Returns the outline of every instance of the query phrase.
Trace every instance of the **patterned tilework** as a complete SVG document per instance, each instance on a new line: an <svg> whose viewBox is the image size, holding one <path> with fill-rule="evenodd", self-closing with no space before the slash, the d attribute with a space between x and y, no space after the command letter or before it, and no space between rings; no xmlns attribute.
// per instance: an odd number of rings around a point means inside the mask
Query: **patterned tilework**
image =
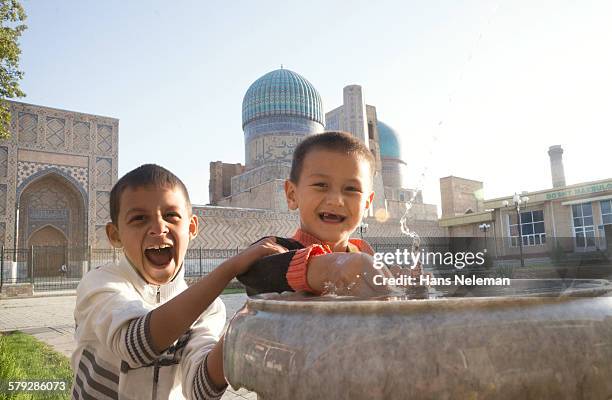
<svg viewBox="0 0 612 400"><path fill-rule="evenodd" d="M97 148L99 152L103 153L107 153L111 151L112 147L112 127L107 125L98 125L98 129Z"/></svg>
<svg viewBox="0 0 612 400"><path fill-rule="evenodd" d="M109 158L97 158L96 163L96 183L100 185L110 185L112 182L112 160Z"/></svg>
<svg viewBox="0 0 612 400"><path fill-rule="evenodd" d="M110 221L110 210L109 206L110 192L102 191L98 191L96 194L96 216L97 222L101 224L105 224L106 222Z"/></svg>
<svg viewBox="0 0 612 400"><path fill-rule="evenodd" d="M17 186L19 187L24 181L26 179L32 175L40 171L51 168L56 168L75 179L87 193L88 183L88 173L87 168L81 167L67 166L30 162L19 161L18 164L18 179Z"/></svg>
<svg viewBox="0 0 612 400"><path fill-rule="evenodd" d="M299 225L299 215L295 212L275 212L270 210L207 206L194 206L193 211L199 218L199 235L190 243L190 247L204 247L210 249L227 249L244 248L262 237L270 235L283 236L291 236ZM378 222L375 218L365 219L368 224L367 238L374 243L384 243L390 240L391 243L397 243L398 238L405 238L400 229L399 220L391 219L383 223ZM417 232L423 237L441 237L449 235L445 229L440 227L436 219L432 221L417 221L410 223L410 228ZM355 233L353 237L359 237L359 233Z"/></svg>
<svg viewBox="0 0 612 400"><path fill-rule="evenodd" d="M117 178L118 140L118 119L7 100L12 115L11 128L12 138L0 143L0 184L6 184L5 216L0 216L0 221L6 224L5 246L13 247L15 238L15 203L32 184L35 189L38 178L44 179L48 176L59 175L70 182L70 186L79 191L79 211L75 214L70 213L73 242L88 245L95 245L97 225L103 225L107 221L98 222L98 210L103 217L105 213L96 206L97 191L107 191ZM41 216L50 209L59 208L43 204L32 216ZM27 225L16 227L20 238L27 237ZM110 159L110 170L107 161L97 165L97 157ZM98 184L97 179L100 174L100 181L108 183ZM33 153L26 150L33 150L40 153ZM48 211L49 216L56 211ZM21 218L20 223L26 219Z"/></svg>
<svg viewBox="0 0 612 400"><path fill-rule="evenodd" d="M8 148L6 147L0 147L0 177L7 177L8 167Z"/></svg>
<svg viewBox="0 0 612 400"><path fill-rule="evenodd" d="M291 165L288 163L269 163L271 164L261 166L231 178L231 192L233 195L243 191L247 191L256 186L275 179L287 179L289 176ZM250 206L255 208L256 206Z"/></svg>
<svg viewBox="0 0 612 400"><path fill-rule="evenodd" d="M3 184L1 185L0 186L0 215L4 215L6 214L7 200L7 186Z"/></svg>
<svg viewBox="0 0 612 400"><path fill-rule="evenodd" d="M65 120L60 118L47 117L46 122L47 126L46 139L47 144L54 148L60 148L64 146L65 140Z"/></svg>
<svg viewBox="0 0 612 400"><path fill-rule="evenodd" d="M388 125L379 120L377 123L377 129L379 134L380 152L381 158L389 158L401 160L402 158L400 140L400 135L392 128Z"/></svg>
<svg viewBox="0 0 612 400"><path fill-rule="evenodd" d="M32 144L36 142L37 136L38 116L34 114L23 112L19 112L19 117L18 142L26 144Z"/></svg>
<svg viewBox="0 0 612 400"><path fill-rule="evenodd" d="M97 248L108 248L110 245L106 234L105 225L97 225L95 229L95 243L92 245Z"/></svg>
<svg viewBox="0 0 612 400"><path fill-rule="evenodd" d="M290 167L294 150L300 141L304 139L305 135L284 134L280 135L271 134L269 135L256 137L256 138L247 142L246 151L246 163L248 167L260 166L265 164L280 163L287 163Z"/></svg>
<svg viewBox="0 0 612 400"><path fill-rule="evenodd" d="M89 150L90 146L90 124L87 122L76 121L73 126L73 136L74 134L73 144L75 149L80 151L84 151Z"/></svg>
<svg viewBox="0 0 612 400"><path fill-rule="evenodd" d="M319 94L312 84L299 74L286 69L279 69L268 73L256 80L249 88L244 97L242 107L242 115L243 127L252 121L265 116L280 115L290 115L302 117L324 124L324 118L322 102Z"/></svg>
<svg viewBox="0 0 612 400"><path fill-rule="evenodd" d="M288 213L249 209L199 206L193 209L194 214L199 217L199 234L191 243L192 247L203 247L215 249L227 249L244 248L264 236L269 235L287 236L292 234L298 226L299 222L297 213Z"/></svg>

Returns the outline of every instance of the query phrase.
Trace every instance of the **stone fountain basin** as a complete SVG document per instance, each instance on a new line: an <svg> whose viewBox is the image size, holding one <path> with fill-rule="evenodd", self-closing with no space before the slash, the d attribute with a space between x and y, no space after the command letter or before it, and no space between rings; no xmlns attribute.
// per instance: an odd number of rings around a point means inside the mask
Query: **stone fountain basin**
<svg viewBox="0 0 612 400"><path fill-rule="evenodd" d="M606 280L513 280L502 297L437 298L416 300L391 298L372 300L357 300L346 298L305 298L295 295L265 295L250 299L231 321L225 337L224 365L227 379L234 388L244 388L257 392L260 399L512 399L524 398L543 399L609 399L612 394L612 285Z"/></svg>

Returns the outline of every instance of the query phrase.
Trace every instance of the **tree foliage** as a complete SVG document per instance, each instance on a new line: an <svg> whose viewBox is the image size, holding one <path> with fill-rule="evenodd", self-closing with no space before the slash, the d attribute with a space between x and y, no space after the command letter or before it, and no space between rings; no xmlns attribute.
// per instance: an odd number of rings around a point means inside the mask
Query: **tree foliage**
<svg viewBox="0 0 612 400"><path fill-rule="evenodd" d="M24 22L26 18L25 12L19 0L0 0L0 139L7 139L10 135L10 123L11 115L5 100L10 98L21 97L25 95L20 88L19 83L23 76L23 72L19 70L19 59L21 52L19 45L18 40L22 33L26 28Z"/></svg>

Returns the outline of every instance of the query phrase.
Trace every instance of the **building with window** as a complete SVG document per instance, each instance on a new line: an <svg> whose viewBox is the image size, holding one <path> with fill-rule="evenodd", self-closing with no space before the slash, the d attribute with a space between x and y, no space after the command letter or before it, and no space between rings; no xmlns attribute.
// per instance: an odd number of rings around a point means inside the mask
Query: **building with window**
<svg viewBox="0 0 612 400"><path fill-rule="evenodd" d="M559 146L551 146L548 152L551 166L552 188L537 191L525 192L487 200L483 199L483 183L456 177L448 177L440 179L442 200L442 216L439 222L441 227L447 228L450 237L470 236L475 237L486 237L495 243L493 251L502 258L517 258L522 248L525 258L530 259L548 257L556 251L566 253L589 252L600 252L606 250L606 225L612 227L612 178L569 185L565 181L562 159L563 149ZM493 247L490 242L488 247Z"/></svg>

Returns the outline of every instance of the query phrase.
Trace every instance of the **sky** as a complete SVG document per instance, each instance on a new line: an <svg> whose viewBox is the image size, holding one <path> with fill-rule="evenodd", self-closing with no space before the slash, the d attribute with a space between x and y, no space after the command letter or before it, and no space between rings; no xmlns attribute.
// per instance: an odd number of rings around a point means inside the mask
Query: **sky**
<svg viewBox="0 0 612 400"><path fill-rule="evenodd" d="M610 178L612 149L612 1L597 1L345 1L153 1L141 2L111 1L24 0L28 28L21 38L24 102L119 118L119 176L144 163L154 162L172 170L186 183L194 205L208 203L209 161L244 162L244 140L241 125L241 103L246 90L258 77L283 65L307 78L320 93L326 113L342 104L342 87L351 84L362 85L366 103L376 106L378 118L400 133L403 157L408 166L407 186L423 188L425 202L440 204L439 178L450 175L483 181L485 199L551 187L548 146L563 145L566 182L570 184Z"/></svg>

